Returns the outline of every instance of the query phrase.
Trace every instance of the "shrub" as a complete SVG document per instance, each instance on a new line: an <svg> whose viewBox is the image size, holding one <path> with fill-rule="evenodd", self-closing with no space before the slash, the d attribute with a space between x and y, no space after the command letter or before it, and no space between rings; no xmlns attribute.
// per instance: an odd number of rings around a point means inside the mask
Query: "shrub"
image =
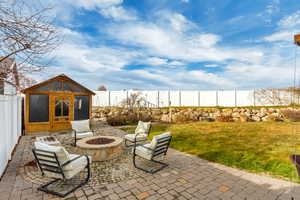
<svg viewBox="0 0 300 200"><path fill-rule="evenodd" d="M283 114L285 119L289 121L296 122L300 121L300 112L298 110L286 109L285 110L281 110L282 115Z"/></svg>
<svg viewBox="0 0 300 200"><path fill-rule="evenodd" d="M183 114L176 114L172 116L172 122L177 123L185 122L190 121L189 117Z"/></svg>
<svg viewBox="0 0 300 200"><path fill-rule="evenodd" d="M221 115L223 116L218 116L216 117L216 121L221 122L233 122L234 121L232 116L228 115L224 116L226 115Z"/></svg>
<svg viewBox="0 0 300 200"><path fill-rule="evenodd" d="M116 126L129 125L136 124L139 120L144 121L151 121L151 116L146 114L147 113L141 113L137 114L136 112L132 112L130 113L125 115L119 114L121 115L109 116L107 118L107 123L111 125L112 126Z"/></svg>

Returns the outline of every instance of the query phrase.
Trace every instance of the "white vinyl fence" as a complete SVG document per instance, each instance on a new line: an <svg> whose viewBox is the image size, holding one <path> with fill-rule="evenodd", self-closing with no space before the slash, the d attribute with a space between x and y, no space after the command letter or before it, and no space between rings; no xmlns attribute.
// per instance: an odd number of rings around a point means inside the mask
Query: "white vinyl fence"
<svg viewBox="0 0 300 200"><path fill-rule="evenodd" d="M0 143L0 176L2 175L5 169L8 162L11 158L12 153L14 148L17 143L20 136L21 136L22 130L22 97L18 96L10 96L0 95L0 138L1 136Z"/></svg>
<svg viewBox="0 0 300 200"><path fill-rule="evenodd" d="M128 99L132 93L138 93L142 96L145 101L144 106L149 107L156 107L179 106L198 106L202 107L219 106L227 107L248 106L258 106L281 105L285 105L281 102L278 102L276 98L274 98L274 102L271 101L262 103L262 102L258 100L257 93L255 90L226 90L204 91L144 91L124 90L122 91L93 91L97 94L93 98L93 106L98 106L102 107L109 106L121 106L122 102L126 101L127 97ZM277 91L276 92L276 97L281 92L280 94L288 96L286 92Z"/></svg>

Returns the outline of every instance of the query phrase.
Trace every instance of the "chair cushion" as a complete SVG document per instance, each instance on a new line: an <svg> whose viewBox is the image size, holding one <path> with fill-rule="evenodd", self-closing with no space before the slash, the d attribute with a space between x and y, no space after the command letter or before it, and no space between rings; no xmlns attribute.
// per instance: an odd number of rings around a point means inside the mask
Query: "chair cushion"
<svg viewBox="0 0 300 200"><path fill-rule="evenodd" d="M72 129L76 131L77 132L88 132L92 131L90 129L89 119L87 120L81 120L71 121Z"/></svg>
<svg viewBox="0 0 300 200"><path fill-rule="evenodd" d="M64 147L58 146L52 146L42 142L34 142L34 144L35 148L41 150L48 151L56 153L58 161L61 163L63 163L69 160L70 159L70 155L69 154L65 149ZM49 155L53 155L51 154L45 152L40 154ZM46 160L51 160L51 158L49 158L45 157Z"/></svg>
<svg viewBox="0 0 300 200"><path fill-rule="evenodd" d="M144 145L138 146L136 147L135 154L139 156L148 160L151 160L152 156L152 151L148 149L146 149L151 147L150 146L151 144L149 143ZM143 146L147 147L148 148L144 148Z"/></svg>
<svg viewBox="0 0 300 200"><path fill-rule="evenodd" d="M78 139L86 137L90 137L94 135L93 132L89 131L91 132L76 132L76 138L80 138ZM74 138L74 133L73 136Z"/></svg>
<svg viewBox="0 0 300 200"><path fill-rule="evenodd" d="M67 170L73 170L79 167L85 167L87 163L86 160L87 160L85 156L77 155L79 154L70 154L70 160L71 160L77 157L81 156L81 157L71 162L65 166L63 168L63 170L69 171ZM89 157L90 165L92 162L92 160L91 156L87 156Z"/></svg>
<svg viewBox="0 0 300 200"><path fill-rule="evenodd" d="M136 137L136 141L143 141L147 140L147 134L137 134L139 135L133 134L127 134L123 137L125 137L125 139L130 141L133 142L135 141L135 137Z"/></svg>
<svg viewBox="0 0 300 200"><path fill-rule="evenodd" d="M151 122L145 122L139 121L137 126L135 130L135 133L136 135L141 134L147 134L149 133L150 125L151 127Z"/></svg>
<svg viewBox="0 0 300 200"><path fill-rule="evenodd" d="M66 179L70 179L80 172L85 168L87 164L87 160L85 156L83 156L79 158L70 163L63 167L63 171ZM46 171L44 171L45 175L49 177L57 178L61 178L63 177L59 174L54 173ZM81 155L74 154L70 154L70 158L72 159L79 156ZM92 162L92 158L89 156L90 163Z"/></svg>
<svg viewBox="0 0 300 200"><path fill-rule="evenodd" d="M151 142L150 148L153 149L155 149L157 144L158 139L167 138L165 137L170 137L171 135L171 133L169 132L164 133L159 135L154 136Z"/></svg>

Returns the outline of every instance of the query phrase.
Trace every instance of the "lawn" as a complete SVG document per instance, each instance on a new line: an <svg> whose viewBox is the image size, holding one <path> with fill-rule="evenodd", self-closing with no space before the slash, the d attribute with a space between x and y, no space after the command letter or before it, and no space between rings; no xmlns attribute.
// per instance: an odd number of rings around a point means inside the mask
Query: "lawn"
<svg viewBox="0 0 300 200"><path fill-rule="evenodd" d="M154 124L151 131L150 138L165 131L170 131L173 136L171 147L183 152L196 155L204 159L214 162L220 163L228 166L253 172L267 174L271 176L287 180L300 182L296 178L295 169L289 159L290 153L300 153L300 132L295 134L294 130L300 130L300 123L278 122L202 122L196 123L174 124ZM128 132L134 132L135 127L128 127L122 129Z"/></svg>

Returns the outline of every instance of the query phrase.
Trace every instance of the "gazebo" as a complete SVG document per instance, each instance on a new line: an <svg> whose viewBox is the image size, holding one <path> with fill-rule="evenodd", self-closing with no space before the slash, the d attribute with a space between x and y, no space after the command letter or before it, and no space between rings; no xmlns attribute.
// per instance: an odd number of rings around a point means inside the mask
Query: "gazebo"
<svg viewBox="0 0 300 200"><path fill-rule="evenodd" d="M57 76L45 81L23 90L21 92L25 94L24 113L24 120L26 133L48 131L52 132L69 130L71 127L70 121L75 120L83 120L91 118L92 97L95 93L63 74Z"/></svg>

